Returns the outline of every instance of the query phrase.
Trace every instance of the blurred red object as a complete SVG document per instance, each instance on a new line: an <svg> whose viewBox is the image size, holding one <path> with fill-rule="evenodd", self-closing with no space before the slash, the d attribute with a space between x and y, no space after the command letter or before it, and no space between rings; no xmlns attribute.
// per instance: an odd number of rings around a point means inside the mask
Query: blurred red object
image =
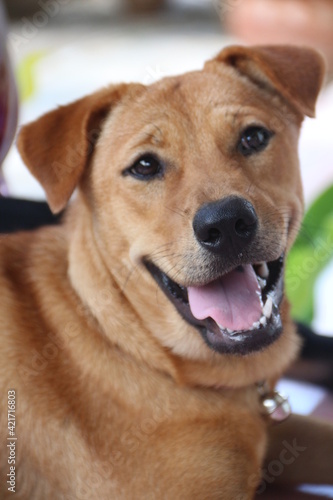
<svg viewBox="0 0 333 500"><path fill-rule="evenodd" d="M228 31L243 42L250 44L285 44L308 45L322 52L327 61L329 77L332 77L333 69L333 0L232 0L221 0L225 2L225 21Z"/></svg>
<svg viewBox="0 0 333 500"><path fill-rule="evenodd" d="M6 47L6 23L4 11L1 2L0 4L0 195L8 194L3 176L1 170L2 163L9 149L14 137L17 124L17 118L18 108L16 87Z"/></svg>

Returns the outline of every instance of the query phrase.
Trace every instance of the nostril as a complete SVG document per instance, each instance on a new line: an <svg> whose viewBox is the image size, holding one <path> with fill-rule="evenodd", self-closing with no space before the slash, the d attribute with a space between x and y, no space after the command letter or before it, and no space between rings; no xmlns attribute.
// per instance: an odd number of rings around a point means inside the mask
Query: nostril
<svg viewBox="0 0 333 500"><path fill-rule="evenodd" d="M203 241L206 243L214 244L215 243L220 239L221 235L220 231L218 229L214 228L210 228L208 231L207 238Z"/></svg>
<svg viewBox="0 0 333 500"><path fill-rule="evenodd" d="M243 219L240 219L236 221L235 225L235 229L236 233L240 235L244 234L245 230L246 232L248 227L247 225Z"/></svg>
<svg viewBox="0 0 333 500"><path fill-rule="evenodd" d="M235 231L238 236L243 237L243 236L247 237L252 231L256 227L256 223L247 223L244 219L240 219L236 221L235 226Z"/></svg>

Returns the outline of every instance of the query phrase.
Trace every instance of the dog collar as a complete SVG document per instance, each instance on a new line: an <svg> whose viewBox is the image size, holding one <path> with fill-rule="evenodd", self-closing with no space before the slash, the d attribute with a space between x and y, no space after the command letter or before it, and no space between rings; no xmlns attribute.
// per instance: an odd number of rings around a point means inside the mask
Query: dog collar
<svg viewBox="0 0 333 500"><path fill-rule="evenodd" d="M260 409L261 414L271 419L273 422L278 423L282 422L290 416L291 412L291 408L288 397L277 391L270 389L267 381L263 381L256 384L257 390L259 395Z"/></svg>

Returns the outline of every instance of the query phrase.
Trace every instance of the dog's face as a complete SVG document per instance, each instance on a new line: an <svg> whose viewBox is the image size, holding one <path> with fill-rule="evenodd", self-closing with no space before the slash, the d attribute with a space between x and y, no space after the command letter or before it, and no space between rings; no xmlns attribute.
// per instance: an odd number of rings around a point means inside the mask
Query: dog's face
<svg viewBox="0 0 333 500"><path fill-rule="evenodd" d="M65 108L24 129L20 141L23 156L31 169L44 183L51 205L56 210L62 208L77 183L93 215L94 234L104 260L145 322L164 345L181 354L209 349L219 353L245 355L262 350L278 340L282 332L283 272L286 255L297 233L302 215L302 193L297 154L299 128L304 114L312 114L322 77L322 63L318 55L306 49L284 48L244 49L235 47L224 50L215 60L207 63L204 70L162 80L149 87L138 85L117 87L76 103L66 112ZM71 137L55 154L54 134L51 158L54 177L41 174L39 154L30 152L31 133L48 129L73 128L79 118L83 124L77 134L67 132ZM92 152L89 141L102 116L104 121ZM76 167L70 166L68 153L77 153ZM306 73L308 84L304 84L304 65L308 65Z"/></svg>

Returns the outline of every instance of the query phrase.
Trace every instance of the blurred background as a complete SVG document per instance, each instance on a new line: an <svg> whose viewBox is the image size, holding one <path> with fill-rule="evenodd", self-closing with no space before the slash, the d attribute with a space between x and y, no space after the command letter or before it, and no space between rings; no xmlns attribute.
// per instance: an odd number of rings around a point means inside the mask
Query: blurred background
<svg viewBox="0 0 333 500"><path fill-rule="evenodd" d="M305 44L320 49L327 61L326 82L318 101L316 120L305 119L299 147L307 213L300 237L289 258L287 272L287 290L293 304L293 317L310 327L322 338L333 340L333 117L333 0L7 0L0 4L0 36L2 43L0 50L0 116L0 165L14 134L18 107L18 126L59 105L67 103L112 82L139 81L147 85L164 76L200 68L206 60L230 43L286 43ZM2 165L3 178L0 184L1 197L40 201L46 200L43 191L24 166L14 145L10 149ZM295 410L305 414L313 412L333 420L332 399L327 403L327 393L320 387L310 387L285 381L281 384L291 395ZM326 386L333 387L332 343L325 362L315 367L305 364L302 371L305 380L310 369L312 380L325 380ZM17 87L18 106L16 100L14 79ZM7 56L4 50L5 37L7 41ZM7 95L6 101L1 98L1 92ZM324 494L333 497L331 489ZM4 10L7 17L6 27Z"/></svg>

